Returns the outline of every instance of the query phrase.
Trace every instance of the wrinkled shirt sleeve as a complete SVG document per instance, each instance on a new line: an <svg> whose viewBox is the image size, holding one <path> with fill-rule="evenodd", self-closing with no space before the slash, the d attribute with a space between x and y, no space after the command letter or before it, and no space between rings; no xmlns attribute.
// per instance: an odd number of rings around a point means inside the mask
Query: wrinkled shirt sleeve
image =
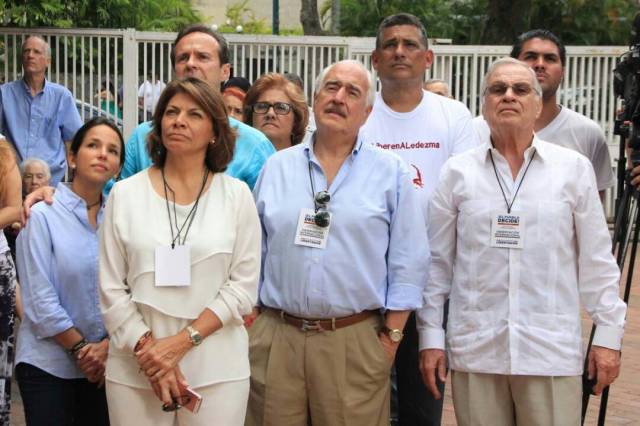
<svg viewBox="0 0 640 426"><path fill-rule="evenodd" d="M422 306L422 292L426 283L430 255L428 239L419 198L420 194L412 185L410 174L405 165L398 167L396 205L391 218L388 254L388 280L386 308L390 310L414 310Z"/></svg>
<svg viewBox="0 0 640 426"><path fill-rule="evenodd" d="M419 349L445 349L445 332L443 328L444 306L451 290L456 242L457 210L453 200L449 169L445 163L442 170L439 183L430 201L429 208L429 221L428 230L431 252L431 263L428 282L423 293L423 307L417 311L417 325L419 336Z"/></svg>
<svg viewBox="0 0 640 426"><path fill-rule="evenodd" d="M248 188L244 184L238 194L237 207L236 211L239 216L236 231L236 237L229 269L229 280L221 287L217 297L206 307L216 314L224 325L231 321L242 325L242 316L249 314L256 303L260 260L261 262L261 233L260 224L252 195Z"/></svg>
<svg viewBox="0 0 640 426"><path fill-rule="evenodd" d="M105 326L111 337L111 341L117 348L132 351L140 337L150 330L132 299L130 290L126 280L128 270L126 256L126 251L121 241L114 218L114 214L118 203L117 184L108 198L100 231L99 273L100 279L100 302Z"/></svg>
<svg viewBox="0 0 640 426"><path fill-rule="evenodd" d="M52 280L54 258L51 234L45 217L41 212L33 211L28 224L19 234L17 245L17 262L20 279L23 304L25 314L34 325L36 336L41 339L52 337L74 327L71 317L61 304L58 293Z"/></svg>
<svg viewBox="0 0 640 426"><path fill-rule="evenodd" d="M586 160L578 170L580 188L574 213L574 218L578 247L578 284L581 302L597 327L592 345L607 347L611 349L620 349L623 335L626 311L626 306L619 296L619 283L620 273L612 254L610 236L597 190L597 186L594 172L590 164Z"/></svg>

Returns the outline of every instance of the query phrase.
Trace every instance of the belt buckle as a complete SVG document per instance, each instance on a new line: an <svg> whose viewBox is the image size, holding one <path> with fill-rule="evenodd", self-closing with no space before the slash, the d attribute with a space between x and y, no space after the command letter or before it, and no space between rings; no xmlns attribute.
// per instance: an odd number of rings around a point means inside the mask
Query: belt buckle
<svg viewBox="0 0 640 426"><path fill-rule="evenodd" d="M300 328L302 332L313 331L323 331L323 329L318 320L314 321L311 321L306 319L302 319L302 324Z"/></svg>

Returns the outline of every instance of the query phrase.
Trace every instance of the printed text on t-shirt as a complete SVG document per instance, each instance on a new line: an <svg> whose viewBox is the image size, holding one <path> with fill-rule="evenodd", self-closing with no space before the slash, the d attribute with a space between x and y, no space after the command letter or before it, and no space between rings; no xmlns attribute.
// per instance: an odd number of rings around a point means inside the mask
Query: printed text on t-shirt
<svg viewBox="0 0 640 426"><path fill-rule="evenodd" d="M440 142L423 142L419 141L414 143L404 142L399 143L387 144L376 143L377 146L383 149L390 149L394 150L403 149L440 149Z"/></svg>

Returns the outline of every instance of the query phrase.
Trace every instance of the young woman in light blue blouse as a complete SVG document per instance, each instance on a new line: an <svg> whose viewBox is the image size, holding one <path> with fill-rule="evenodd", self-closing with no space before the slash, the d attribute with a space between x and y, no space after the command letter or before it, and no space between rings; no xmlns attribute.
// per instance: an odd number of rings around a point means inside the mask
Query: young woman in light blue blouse
<svg viewBox="0 0 640 426"><path fill-rule="evenodd" d="M103 385L108 343L108 337L100 314L98 288L98 227L101 222L104 202L102 192L105 183L119 172L124 158L124 144L122 136L116 126L107 118L99 117L89 121L79 129L72 142L69 157L69 164L74 176L70 184L60 183L57 188L52 205L41 203L33 207L28 224L20 234L17 244L17 261L21 282L25 316L20 328L16 359L16 374L24 406L27 425L108 425L109 421Z"/></svg>

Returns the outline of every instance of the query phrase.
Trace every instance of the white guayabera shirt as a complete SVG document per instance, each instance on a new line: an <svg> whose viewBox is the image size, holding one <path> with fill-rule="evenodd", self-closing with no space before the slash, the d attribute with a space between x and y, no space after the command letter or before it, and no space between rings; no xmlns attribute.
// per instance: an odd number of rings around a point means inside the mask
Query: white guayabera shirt
<svg viewBox="0 0 640 426"><path fill-rule="evenodd" d="M447 336L449 363L453 370L496 374L570 376L582 374L583 364L580 312L581 302L598 326L593 344L619 350L622 339L626 306L618 295L619 270L611 253L611 240L598 194L593 169L587 158L573 151L534 138L532 145L525 151L525 161L514 181L507 161L488 143L452 158L444 165L429 210L429 234L432 257L429 281L424 294L425 304L418 313L420 348L445 348L445 334L442 328L443 308L446 298L451 298ZM523 249L491 247L492 216L507 211L505 198L510 204L519 185L520 187L511 210L524 220ZM497 176L501 179L504 196L498 183Z"/></svg>

